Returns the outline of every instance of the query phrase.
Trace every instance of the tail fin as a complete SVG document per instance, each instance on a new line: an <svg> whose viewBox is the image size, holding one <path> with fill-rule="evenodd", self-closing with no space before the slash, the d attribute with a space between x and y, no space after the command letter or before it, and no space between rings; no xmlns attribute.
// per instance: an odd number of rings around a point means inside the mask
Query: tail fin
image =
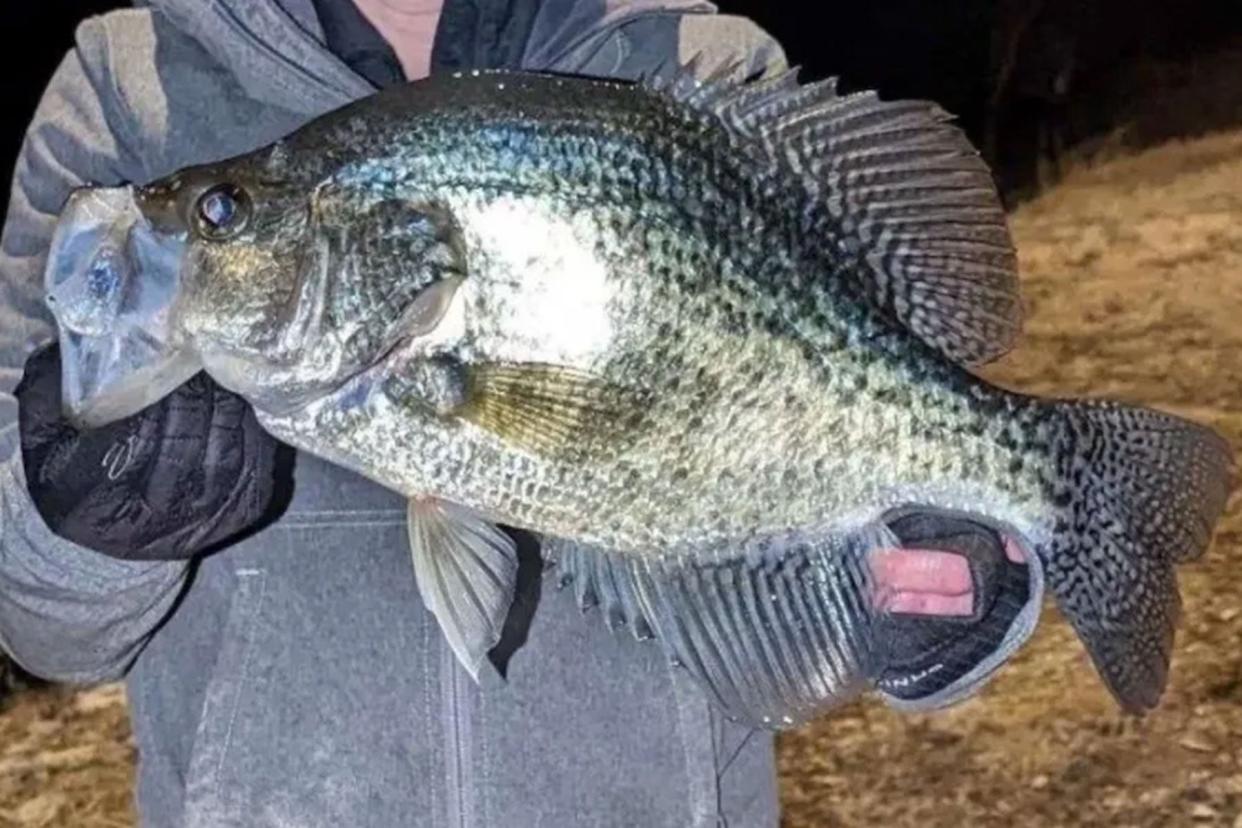
<svg viewBox="0 0 1242 828"><path fill-rule="evenodd" d="M1180 601L1174 565L1199 556L1207 547L1233 485L1233 455L1227 443L1211 430L1167 414L1109 403L1073 403L1068 406L1071 445L1063 460L1070 504L1049 555L1047 581L1061 608L1084 643L1105 683L1126 711L1138 713L1155 707L1166 683Z"/></svg>

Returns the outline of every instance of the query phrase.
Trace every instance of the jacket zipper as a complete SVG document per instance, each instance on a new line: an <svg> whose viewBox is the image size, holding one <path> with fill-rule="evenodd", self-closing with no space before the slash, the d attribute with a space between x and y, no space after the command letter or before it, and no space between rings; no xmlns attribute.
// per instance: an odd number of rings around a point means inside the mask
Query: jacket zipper
<svg viewBox="0 0 1242 828"><path fill-rule="evenodd" d="M447 824L459 828L467 828L473 821L469 816L467 759L465 747L469 729L463 718L467 706L463 702L460 668L450 648L442 646L442 659L444 707L447 721L445 755Z"/></svg>

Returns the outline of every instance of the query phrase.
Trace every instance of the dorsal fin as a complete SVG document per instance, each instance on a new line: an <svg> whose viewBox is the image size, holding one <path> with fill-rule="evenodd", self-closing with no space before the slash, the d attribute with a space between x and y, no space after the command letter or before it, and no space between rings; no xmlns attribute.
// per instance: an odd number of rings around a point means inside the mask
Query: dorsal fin
<svg viewBox="0 0 1242 828"><path fill-rule="evenodd" d="M1014 251L1003 209L988 168L965 135L939 106L923 101L883 101L873 92L839 95L835 79L802 85L795 68L746 81L741 63L730 63L705 73L694 60L685 67L664 67L646 80L646 85L714 118L763 161L792 173L803 181L810 199L806 213L807 229L823 238L825 252L870 301L928 344L962 364L978 366L1007 352L1020 331L1022 314Z"/></svg>

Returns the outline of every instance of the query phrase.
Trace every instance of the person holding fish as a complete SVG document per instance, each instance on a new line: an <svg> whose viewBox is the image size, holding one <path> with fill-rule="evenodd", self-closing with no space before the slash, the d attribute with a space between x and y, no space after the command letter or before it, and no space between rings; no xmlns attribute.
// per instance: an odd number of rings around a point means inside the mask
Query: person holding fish
<svg viewBox="0 0 1242 828"><path fill-rule="evenodd" d="M1007 350L1021 326L1013 250L987 169L936 107L798 83L768 34L699 0L158 0L87 22L49 88L24 147L0 256L0 642L32 672L68 682L126 679L140 758L139 809L149 825L777 825L772 734L871 691L901 709L934 709L971 696L1033 632L1046 584L1081 635L1107 685L1127 710L1154 707L1165 683L1178 603L1173 565L1203 551L1228 491L1231 457L1213 433L1166 414L1105 403L1036 400L993 388L968 370Z"/></svg>

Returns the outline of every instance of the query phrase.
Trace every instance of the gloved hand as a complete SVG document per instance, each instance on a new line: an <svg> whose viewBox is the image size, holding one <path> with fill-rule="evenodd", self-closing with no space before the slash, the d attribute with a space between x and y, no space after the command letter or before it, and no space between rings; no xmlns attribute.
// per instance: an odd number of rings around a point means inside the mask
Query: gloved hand
<svg viewBox="0 0 1242 828"><path fill-rule="evenodd" d="M966 613L892 614L881 620L879 635L886 644L887 675L881 677L881 687L892 696L904 699L924 698L958 680L1002 646L1010 626L1031 597L1029 566L1014 547L1008 547L996 531L968 519L930 511L910 513L890 523L889 527L905 549L949 552L961 557L969 569L970 587ZM901 685L885 685L885 679L901 677Z"/></svg>
<svg viewBox="0 0 1242 828"><path fill-rule="evenodd" d="M185 560L258 524L274 501L276 456L281 444L261 429L249 404L200 373L169 396L132 417L91 431L79 431L65 420L61 406L61 370L58 346L50 345L32 355L16 393L20 407L20 435L29 492L39 513L54 533L77 544L117 558L136 560Z"/></svg>

